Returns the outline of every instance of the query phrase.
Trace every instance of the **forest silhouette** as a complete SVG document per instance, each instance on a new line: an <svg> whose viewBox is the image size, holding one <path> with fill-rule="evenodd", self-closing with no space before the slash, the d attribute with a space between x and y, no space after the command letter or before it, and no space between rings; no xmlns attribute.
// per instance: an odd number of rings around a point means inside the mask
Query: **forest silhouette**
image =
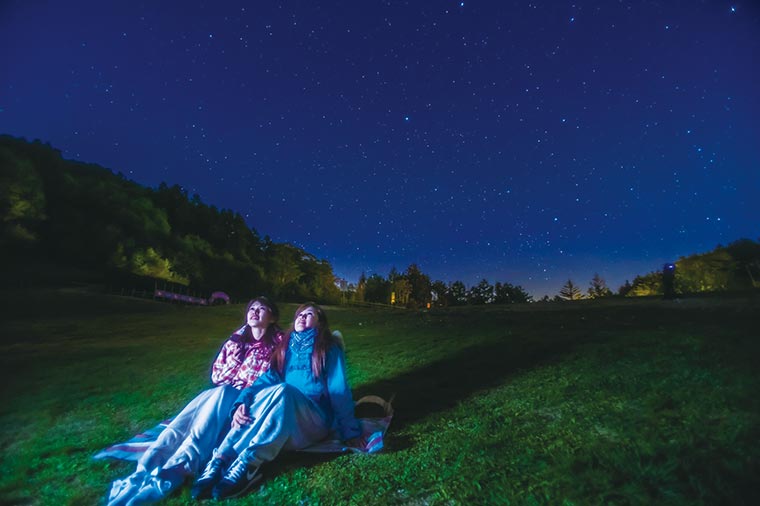
<svg viewBox="0 0 760 506"><path fill-rule="evenodd" d="M57 284L73 280L105 284L112 287L152 289L160 283L170 289L207 295L218 289L238 298L254 293L267 293L282 301L314 300L327 304L347 301L389 303L410 307L433 305L500 304L530 302L534 299L522 287L505 281L492 284L486 278L469 288L457 280L448 282L433 280L414 263L401 273L394 268L387 277L362 275L356 284L337 284L331 264L292 244L277 243L250 227L239 213L203 203L200 196L164 182L152 190L98 165L63 159L60 151L45 143L4 135L0 137L0 263L7 284L18 286L31 286L42 283ZM680 294L754 289L760 286L760 243L750 239L740 239L726 246L717 246L713 251L685 256L676 262L675 290ZM585 294L582 285L571 280L553 300L623 296L663 295L662 272L658 268L613 290L596 274Z"/></svg>

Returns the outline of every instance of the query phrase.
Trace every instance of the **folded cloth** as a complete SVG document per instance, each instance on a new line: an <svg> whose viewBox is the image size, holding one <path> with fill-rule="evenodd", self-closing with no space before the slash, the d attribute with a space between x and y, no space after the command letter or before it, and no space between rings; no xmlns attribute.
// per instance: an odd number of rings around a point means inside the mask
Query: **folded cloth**
<svg viewBox="0 0 760 506"><path fill-rule="evenodd" d="M122 460L133 461L137 461L153 442L155 442L160 434L170 423L171 418L160 423L154 427L137 435L125 442L109 446L92 457L95 459L112 458Z"/></svg>
<svg viewBox="0 0 760 506"><path fill-rule="evenodd" d="M382 408L385 416L374 418L358 418L362 431L362 436L367 443L364 448L349 447L332 432L327 439L301 450L302 451L324 453L352 451L352 452L369 454L379 452L384 446L384 436L391 422L393 415L393 409L391 403L377 396L364 396L356 402L356 406L363 404L376 404ZM102 450L93 456L94 459L111 458L136 462L172 420L165 420L154 427L133 437L128 441L110 446Z"/></svg>

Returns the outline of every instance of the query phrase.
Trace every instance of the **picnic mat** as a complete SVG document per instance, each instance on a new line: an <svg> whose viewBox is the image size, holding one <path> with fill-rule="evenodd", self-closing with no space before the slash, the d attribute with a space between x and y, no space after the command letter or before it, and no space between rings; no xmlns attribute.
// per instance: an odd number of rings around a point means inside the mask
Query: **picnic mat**
<svg viewBox="0 0 760 506"><path fill-rule="evenodd" d="M361 449L347 446L334 434L330 434L329 438L299 451L327 453L350 451L369 454L379 452L384 447L384 436L391 422L393 415L392 403L377 396L370 396L361 397L355 404L358 408L361 404L374 404L383 409L384 417L358 418L362 428L362 434L367 442L366 448ZM130 461L137 461L148 448L158 437L161 432L167 427L171 419L162 422L146 431L142 432L125 442L115 444L104 449L93 456L94 459L111 458Z"/></svg>

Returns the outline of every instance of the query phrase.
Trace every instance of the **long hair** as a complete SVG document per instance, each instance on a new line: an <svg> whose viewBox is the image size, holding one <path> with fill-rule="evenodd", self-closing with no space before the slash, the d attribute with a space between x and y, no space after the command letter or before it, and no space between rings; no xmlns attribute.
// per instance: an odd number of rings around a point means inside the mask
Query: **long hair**
<svg viewBox="0 0 760 506"><path fill-rule="evenodd" d="M247 303L244 315L244 322L247 322L247 316L248 312L254 303L258 302L259 304L268 307L272 315L272 320L260 342L270 346L275 346L279 340L279 334L281 333L281 329L278 323L280 313L276 304L265 296L260 296L251 300ZM252 338L252 333L250 327L247 327L245 331L246 333L246 338Z"/></svg>
<svg viewBox="0 0 760 506"><path fill-rule="evenodd" d="M306 302L298 307L295 312L293 321L283 337L281 341L273 353L271 363L272 367L282 374L284 370L285 358L288 347L291 334L295 329L295 317L306 309L310 307L315 310L317 318L317 333L315 337L313 350L311 360L312 371L316 379L320 378L325 364L327 352L334 344L342 347L342 341L332 335L326 315L323 309L313 302Z"/></svg>

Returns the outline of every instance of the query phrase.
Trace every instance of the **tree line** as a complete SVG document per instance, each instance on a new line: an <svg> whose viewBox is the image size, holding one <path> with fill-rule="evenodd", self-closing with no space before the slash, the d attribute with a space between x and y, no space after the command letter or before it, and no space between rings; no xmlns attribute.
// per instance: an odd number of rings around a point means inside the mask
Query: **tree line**
<svg viewBox="0 0 760 506"><path fill-rule="evenodd" d="M0 251L4 271L13 276L13 266L36 265L42 261L66 268L76 268L108 283L153 285L155 279L182 289L206 293L220 289L235 297L246 297L253 293L268 293L280 300L317 300L324 303L338 303L341 296L330 264L291 244L274 242L247 225L240 214L203 203L198 195L189 196L183 188L162 183L155 189L143 187L101 166L62 159L60 152L49 145L0 135ZM15 269L33 275L34 267Z"/></svg>
<svg viewBox="0 0 760 506"><path fill-rule="evenodd" d="M521 286L505 282L490 283L486 278L469 288L461 281L446 282L432 279L413 263L402 273L393 268L387 277L362 274L357 283L338 287L331 264L289 243L276 243L247 225L239 213L204 204L196 193L190 196L183 188L162 183L156 189L146 188L97 165L62 159L61 153L49 145L0 134L0 265L6 279L30 274L42 259L58 268L76 268L110 284L152 286L156 279L184 290L205 293L221 289L236 298L264 292L284 301L315 300L326 304L346 301L391 304L413 308L464 305L526 303L534 300ZM760 288L760 243L743 238L724 247L720 245L710 252L679 258L675 263L674 289L678 294ZM541 302L617 296L663 295L664 288L661 270L635 277L614 291L596 273L585 290L570 279L553 298L545 296Z"/></svg>
<svg viewBox="0 0 760 506"><path fill-rule="evenodd" d="M421 271L416 264L411 264L402 274L393 267L387 278L377 274L367 277L363 272L357 285L348 284L344 288L344 299L356 302L388 303L413 308L421 307L521 303L534 302L533 298L523 287L505 282L497 282L492 285L486 278L469 288L461 281L449 282L433 281ZM679 258L672 266L674 274L673 287L676 294L692 294L705 292L750 290L760 288L760 242L747 239L739 239L726 246L718 245L713 251ZM570 278L553 297L546 295L536 302L554 302L613 297L664 296L666 289L663 271L653 271L647 274L636 276L631 283L628 279L614 291L599 274L595 273L585 289Z"/></svg>
<svg viewBox="0 0 760 506"><path fill-rule="evenodd" d="M682 257L669 267L673 275L673 293L683 295L710 292L744 291L760 288L760 242L742 238L725 246L719 245L710 252ZM628 279L614 293L606 284L605 280L595 273L585 293L582 288L570 279L563 286L554 298L544 297L542 301L556 301L615 296L633 297L644 296L663 296L666 291L666 277L663 270L636 276L631 283Z"/></svg>
<svg viewBox="0 0 760 506"><path fill-rule="evenodd" d="M394 266L386 278L376 273L368 277L363 272L356 285L350 283L345 289L345 294L348 300L359 303L363 302L391 304L411 308L423 308L456 306L470 304L502 304L531 302L533 298L521 286L503 282L497 282L493 286L485 279L468 289L462 281L448 282L433 280L422 272L416 264L412 264L403 272L399 272Z"/></svg>

